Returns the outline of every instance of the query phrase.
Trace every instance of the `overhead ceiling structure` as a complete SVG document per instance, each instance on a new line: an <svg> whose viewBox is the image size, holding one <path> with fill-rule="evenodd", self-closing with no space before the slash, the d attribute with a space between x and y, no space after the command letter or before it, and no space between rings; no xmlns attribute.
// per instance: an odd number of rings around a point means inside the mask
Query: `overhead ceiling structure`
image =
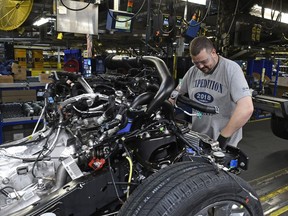
<svg viewBox="0 0 288 216"><path fill-rule="evenodd" d="M288 23L283 23L287 17L283 16L288 12L288 2L285 0L249 0L245 1L237 0L207 0L205 5L191 3L186 0L134 0L132 11L135 15L133 19L133 31L130 33L107 31L106 27L108 10L114 8L114 0L87 0L83 1L63 0L55 0L51 1L43 0L18 1L0 0L0 40L3 42L12 42L16 45L72 48L74 47L86 47L86 34L71 32L61 32L63 37L62 39L57 36L59 32L56 25L59 2L66 4L70 2L81 2L85 5L97 4L97 8L99 12L93 19L97 20L97 33L93 35L94 45L99 53L108 49L125 49L134 52L140 49L161 49L157 43L150 43L156 38L152 29L153 16L157 15L161 13L185 18L188 23L195 12L198 16L198 21L201 25L202 32L209 36L214 37L220 49L222 48L232 56L241 51L242 47L250 46L258 48L285 49L288 44ZM261 31L261 39L254 43L249 41L248 37L254 25L257 25L259 31ZM71 4L67 5L66 10L72 10L75 18L72 23L77 23L77 11L81 12L85 14L85 8L72 8ZM34 27L33 23L40 17L49 17L50 21L43 25ZM126 11L128 0L120 0L119 11ZM32 3L24 8L24 3ZM9 19L5 18L11 10ZM263 10L268 7L271 12ZM20 17L20 9L23 17Z"/></svg>

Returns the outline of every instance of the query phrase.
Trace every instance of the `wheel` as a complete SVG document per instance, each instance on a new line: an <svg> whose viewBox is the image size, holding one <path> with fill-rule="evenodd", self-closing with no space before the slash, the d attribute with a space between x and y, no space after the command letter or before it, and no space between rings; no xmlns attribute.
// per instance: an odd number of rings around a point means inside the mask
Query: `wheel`
<svg viewBox="0 0 288 216"><path fill-rule="evenodd" d="M282 118L277 116L273 114L271 118L271 128L274 135L280 138L284 139L288 139L288 119Z"/></svg>
<svg viewBox="0 0 288 216"><path fill-rule="evenodd" d="M147 178L132 194L125 203L120 210L118 216L158 216L162 215L171 216L223 216L262 216L263 212L260 201L254 191L244 180L233 174L220 170L208 163L194 162L180 162L163 169Z"/></svg>

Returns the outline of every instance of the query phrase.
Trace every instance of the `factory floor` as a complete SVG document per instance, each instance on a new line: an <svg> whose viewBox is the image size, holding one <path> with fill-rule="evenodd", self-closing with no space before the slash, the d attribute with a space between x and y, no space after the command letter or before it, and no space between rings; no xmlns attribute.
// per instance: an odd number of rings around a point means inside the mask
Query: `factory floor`
<svg viewBox="0 0 288 216"><path fill-rule="evenodd" d="M247 171L242 171L240 175L242 178L249 182L256 191L260 198L263 207L264 215L275 216L288 216L288 140L281 139L272 134L270 127L270 119L262 119L264 120L252 121L246 124L243 129L243 140L239 143L238 147L248 155L249 159L249 167Z"/></svg>

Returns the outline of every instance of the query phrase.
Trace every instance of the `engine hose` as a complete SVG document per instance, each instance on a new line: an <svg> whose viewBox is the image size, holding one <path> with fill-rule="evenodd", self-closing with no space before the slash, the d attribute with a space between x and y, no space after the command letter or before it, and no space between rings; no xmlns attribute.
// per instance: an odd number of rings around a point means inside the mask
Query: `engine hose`
<svg viewBox="0 0 288 216"><path fill-rule="evenodd" d="M127 109L125 105L120 105L120 108L119 109L118 114L122 115L126 113Z"/></svg>
<svg viewBox="0 0 288 216"><path fill-rule="evenodd" d="M153 64L157 69L157 71L161 80L161 84L153 99L149 104L146 111L148 115L149 115L158 108L159 108L164 101L169 98L170 95L174 88L174 80L169 71L164 61L156 57L150 56L144 56L143 55L142 60L144 64Z"/></svg>
<svg viewBox="0 0 288 216"><path fill-rule="evenodd" d="M94 101L97 95L93 93L85 93L87 94L83 94L69 98L62 102L60 102L60 107L64 108L66 106L82 100L89 100L93 101L93 102L90 103L93 103Z"/></svg>
<svg viewBox="0 0 288 216"><path fill-rule="evenodd" d="M151 92L146 92L144 93L143 93L137 97L135 99L131 105L131 107L130 111L134 109L136 109L136 107L141 105L148 104L153 98L155 94ZM174 120L174 112L173 105L167 100L163 102L162 107L163 107L162 111L167 119L170 120ZM130 112L133 113L133 112L134 111Z"/></svg>
<svg viewBox="0 0 288 216"><path fill-rule="evenodd" d="M174 120L175 119L174 114L174 110L173 106L170 102L166 100L167 101L164 101L162 105L163 109L161 110L164 114L166 118L166 119L170 120Z"/></svg>
<svg viewBox="0 0 288 216"><path fill-rule="evenodd" d="M135 98L131 105L131 109L136 109L137 106L146 104L153 99L153 98L155 94L151 92L146 92L141 94Z"/></svg>
<svg viewBox="0 0 288 216"><path fill-rule="evenodd" d="M93 89L92 89L85 79L81 76L79 76L77 80L83 87L87 93L94 93Z"/></svg>
<svg viewBox="0 0 288 216"><path fill-rule="evenodd" d="M55 138L54 138L53 142L48 148L48 150L43 153L43 157L44 157L51 153L55 147L61 130L61 125L62 121L61 121L59 126L58 127Z"/></svg>
<svg viewBox="0 0 288 216"><path fill-rule="evenodd" d="M122 121L125 115L124 115L127 110L125 106L123 105L121 105L119 109L117 114L116 115L115 119L114 119L111 121L107 123L106 123L105 127L106 129L110 129L117 126L120 128L122 124L120 126L121 121L123 124L123 121Z"/></svg>
<svg viewBox="0 0 288 216"><path fill-rule="evenodd" d="M159 88L152 100L148 102L146 113L147 115L151 115L154 111L158 109L166 99L168 99L171 93L174 89L174 80L170 73L170 72L167 66L162 59L152 56L143 56L140 58L129 57L117 56L110 56L105 59L105 63L106 67L110 66L114 67L118 64L123 65L129 65L128 69L132 68L131 66L134 65L146 65L156 67L156 71L158 74L161 81L160 87Z"/></svg>
<svg viewBox="0 0 288 216"><path fill-rule="evenodd" d="M108 116L106 117L113 115L115 108L115 100L114 96L110 96L108 100L108 104L109 103L107 108L104 114L106 115L104 116Z"/></svg>
<svg viewBox="0 0 288 216"><path fill-rule="evenodd" d="M74 105L73 108L76 112L83 114L88 114L93 115L91 114L98 115L103 114L103 111L89 111L91 110L87 111L84 111L77 109Z"/></svg>
<svg viewBox="0 0 288 216"><path fill-rule="evenodd" d="M37 129L39 124L43 117L47 107L46 108L46 104L42 109L42 110L35 126L32 133L29 137L30 137L31 140L34 135ZM45 119L44 117L43 127L44 131L46 128L46 124Z"/></svg>
<svg viewBox="0 0 288 216"><path fill-rule="evenodd" d="M182 95L179 95L177 98L177 102L178 102L188 105L197 110L205 113L218 114L219 112L219 108L216 106L208 106L192 100Z"/></svg>
<svg viewBox="0 0 288 216"><path fill-rule="evenodd" d="M105 125L105 129L110 129L115 127L119 125L121 121L120 119L114 119L111 121L106 123Z"/></svg>
<svg viewBox="0 0 288 216"><path fill-rule="evenodd" d="M58 74L59 72L54 71L56 72L52 72L55 78L55 80L60 80L58 76Z"/></svg>
<svg viewBox="0 0 288 216"><path fill-rule="evenodd" d="M127 199L128 199L130 191L130 186L132 178L133 168L133 163L130 157L126 156L127 161L128 159L129 165L129 175L128 179L127 194Z"/></svg>
<svg viewBox="0 0 288 216"><path fill-rule="evenodd" d="M44 157L51 153L55 147L57 143L58 138L61 130L61 128L63 121L63 116L62 112L59 112L60 117L59 120L58 125L59 123L58 127L55 137L52 144L48 147L47 152L46 150L43 154L43 158ZM49 136L48 138L46 143L48 143L49 139Z"/></svg>
<svg viewBox="0 0 288 216"><path fill-rule="evenodd" d="M153 92L156 92L159 88L160 87L156 84L149 84L151 83L147 84L147 90L149 90Z"/></svg>
<svg viewBox="0 0 288 216"><path fill-rule="evenodd" d="M104 103L96 107L90 108L89 107L88 112L101 111L103 112L104 108L105 110L106 108L109 104L107 101L106 103Z"/></svg>
<svg viewBox="0 0 288 216"><path fill-rule="evenodd" d="M150 83L149 81L145 79L141 79L139 82L141 88L147 91L156 92L159 90L159 85L157 84Z"/></svg>

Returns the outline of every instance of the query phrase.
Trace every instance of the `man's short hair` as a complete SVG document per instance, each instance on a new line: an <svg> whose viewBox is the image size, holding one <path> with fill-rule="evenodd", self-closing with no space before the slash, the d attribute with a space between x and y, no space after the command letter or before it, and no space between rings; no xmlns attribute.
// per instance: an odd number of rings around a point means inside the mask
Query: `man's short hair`
<svg viewBox="0 0 288 216"><path fill-rule="evenodd" d="M215 48L212 41L205 36L200 36L193 39L190 44L189 51L190 49L190 54L191 56L195 56L199 54L203 49L206 49L207 51L211 50Z"/></svg>

